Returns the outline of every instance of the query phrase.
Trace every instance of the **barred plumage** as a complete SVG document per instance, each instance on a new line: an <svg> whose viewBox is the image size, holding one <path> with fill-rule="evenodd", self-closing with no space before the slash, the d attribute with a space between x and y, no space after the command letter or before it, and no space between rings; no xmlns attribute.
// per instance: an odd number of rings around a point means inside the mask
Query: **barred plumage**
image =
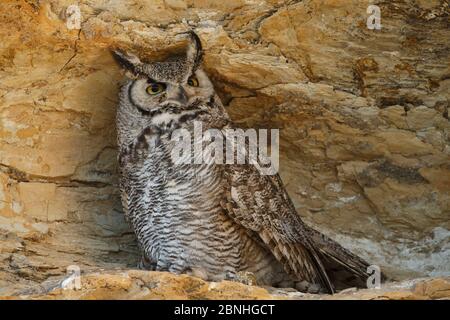
<svg viewBox="0 0 450 320"><path fill-rule="evenodd" d="M170 137L173 130L182 128L193 133L193 121L200 121L205 129L215 128L222 131L233 126L210 81L201 67L201 42L194 33L190 32L191 41L185 56L179 56L165 62L143 63L137 57L118 51L114 53L119 63L131 73L131 79L122 87L117 117L121 195L126 216L135 231L143 256L141 267L150 269L193 274L209 280L238 279L241 272L252 272L259 283L275 286L293 286L297 283L308 283L310 290L334 291L334 267L339 266L359 284L364 284L367 263L349 252L333 241L305 225L298 215L278 175L264 176L252 165L223 165L212 163L190 164L174 164L171 155L174 145Z"/></svg>

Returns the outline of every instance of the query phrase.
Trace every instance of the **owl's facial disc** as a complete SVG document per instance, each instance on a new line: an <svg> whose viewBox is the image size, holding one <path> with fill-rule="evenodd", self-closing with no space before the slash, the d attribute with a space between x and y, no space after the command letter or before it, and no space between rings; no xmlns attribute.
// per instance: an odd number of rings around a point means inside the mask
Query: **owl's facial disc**
<svg viewBox="0 0 450 320"><path fill-rule="evenodd" d="M214 93L213 87L210 81L206 75L202 70L198 69L191 76L181 80L177 79L165 79L162 77L155 77L157 80L142 76L132 82L129 87L129 96L132 103L141 113L146 114L152 111L169 106L177 108L181 110L189 109L191 106L196 105L200 102L207 102Z"/></svg>
<svg viewBox="0 0 450 320"><path fill-rule="evenodd" d="M198 36L193 31L189 31L183 34L187 35L190 39L185 55L178 56L174 56L162 62L149 63L143 62L136 56L130 53L118 50L114 50L113 55L122 67L127 71L127 75L133 80L128 87L128 95L132 105L144 115L152 114L152 111L167 107L179 108L183 110L194 108L203 102L206 103L214 94L214 89L210 80L200 66L202 60L203 52L201 42Z"/></svg>

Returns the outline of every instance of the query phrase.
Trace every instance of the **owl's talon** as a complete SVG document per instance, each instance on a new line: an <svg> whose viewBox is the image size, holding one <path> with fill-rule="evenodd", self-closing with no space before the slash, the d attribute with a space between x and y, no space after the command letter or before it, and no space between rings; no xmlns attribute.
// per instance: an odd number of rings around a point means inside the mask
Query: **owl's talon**
<svg viewBox="0 0 450 320"><path fill-rule="evenodd" d="M148 270L152 271L156 270L156 264L151 262L148 258L144 257L143 256L137 266L138 269L143 270Z"/></svg>
<svg viewBox="0 0 450 320"><path fill-rule="evenodd" d="M304 280L305 281L297 282L295 283L295 287L298 291L306 293L316 294L320 293L324 293L320 285L311 283Z"/></svg>
<svg viewBox="0 0 450 320"><path fill-rule="evenodd" d="M205 281L208 281L209 277L207 272L204 268L198 267L192 267L190 268L189 268L184 272L188 275L199 278Z"/></svg>
<svg viewBox="0 0 450 320"><path fill-rule="evenodd" d="M226 280L237 282L247 285L256 286L257 284L257 280L255 275L251 272L244 271L240 271L236 273L227 273L226 278Z"/></svg>

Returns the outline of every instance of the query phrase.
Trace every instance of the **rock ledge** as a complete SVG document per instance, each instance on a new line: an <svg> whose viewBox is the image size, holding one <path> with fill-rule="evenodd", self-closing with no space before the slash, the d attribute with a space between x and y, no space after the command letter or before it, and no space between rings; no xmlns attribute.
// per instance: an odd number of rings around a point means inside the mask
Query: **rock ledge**
<svg viewBox="0 0 450 320"><path fill-rule="evenodd" d="M255 300L268 299L311 300L315 299L324 300L346 300L350 299L363 300L409 300L450 299L450 278L424 278L400 282L384 283L380 289L347 289L334 295L308 294L301 293L291 289L279 289L268 287L249 286L239 283L227 281L215 282L207 282L200 279L186 275L177 275L166 272L152 272L136 270L113 270L86 274L81 276L81 288L77 289L61 288L62 279L44 282L41 286L9 296L0 297L0 299L29 299L42 300L65 299L100 300L111 299L207 299L215 300L220 299Z"/></svg>

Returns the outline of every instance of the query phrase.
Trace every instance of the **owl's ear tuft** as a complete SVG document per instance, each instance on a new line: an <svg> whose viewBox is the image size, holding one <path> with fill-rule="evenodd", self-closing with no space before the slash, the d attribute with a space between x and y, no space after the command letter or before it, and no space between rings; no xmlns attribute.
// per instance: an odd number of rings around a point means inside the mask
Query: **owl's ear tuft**
<svg viewBox="0 0 450 320"><path fill-rule="evenodd" d="M189 36L190 40L189 44L187 48L186 56L186 60L191 63L192 67L192 72L196 70L198 68L202 61L203 57L203 51L201 41L197 34L194 31L190 30L188 31L180 34Z"/></svg>
<svg viewBox="0 0 450 320"><path fill-rule="evenodd" d="M132 76L137 76L141 71L142 62L141 61L137 56L127 52L117 49L112 49L111 52L114 58L121 67L125 69L127 73L131 73Z"/></svg>

